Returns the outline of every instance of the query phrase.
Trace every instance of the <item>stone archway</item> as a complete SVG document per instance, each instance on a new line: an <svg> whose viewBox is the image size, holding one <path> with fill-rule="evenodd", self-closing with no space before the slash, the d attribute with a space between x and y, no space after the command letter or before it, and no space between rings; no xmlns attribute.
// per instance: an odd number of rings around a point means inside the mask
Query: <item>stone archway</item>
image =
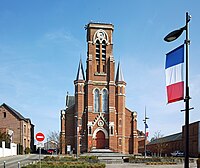
<svg viewBox="0 0 200 168"><path fill-rule="evenodd" d="M96 134L96 149L105 149L106 143L105 135L104 132L100 130L100 132L99 130Z"/></svg>

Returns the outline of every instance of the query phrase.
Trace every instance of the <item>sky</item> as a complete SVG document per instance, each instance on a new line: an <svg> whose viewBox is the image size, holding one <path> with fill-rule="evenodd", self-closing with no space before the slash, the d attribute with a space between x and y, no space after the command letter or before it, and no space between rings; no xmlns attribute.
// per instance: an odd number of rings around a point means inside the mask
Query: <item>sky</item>
<svg viewBox="0 0 200 168"><path fill-rule="evenodd" d="M60 111L65 108L65 97L68 91L70 95L74 95L74 87L73 82L76 76L79 60L82 59L84 68L86 67L87 49L85 25L92 21L95 22L112 23L114 27L113 41L114 45L113 52L116 65L120 61L126 83L126 106L133 111L136 111L138 115L138 129L144 131L144 123L143 123L145 107L147 115L150 119L147 121L149 128L149 138L153 137L156 132L160 131L162 135L166 136L175 133L181 132L182 126L185 123L184 112L179 111L184 109L184 102L180 101L175 103L167 104L165 81L165 54L182 44L185 38L185 31L176 41L169 43L165 42L163 39L168 33L185 25L185 16L187 11L192 17L189 26L189 37L191 41L189 48L189 77L190 95L192 99L190 101L190 107L194 107L194 110L190 111L190 123L200 120L200 86L200 49L199 51L200 24L199 20L200 16L200 1L196 0L191 1L171 0L166 1L152 0L144 0L140 1L132 0L103 0L99 1L89 0L19 0L0 0L0 104L5 103L19 112L26 118L30 118L35 127L35 133L41 131L47 136L51 131L60 131Z"/></svg>

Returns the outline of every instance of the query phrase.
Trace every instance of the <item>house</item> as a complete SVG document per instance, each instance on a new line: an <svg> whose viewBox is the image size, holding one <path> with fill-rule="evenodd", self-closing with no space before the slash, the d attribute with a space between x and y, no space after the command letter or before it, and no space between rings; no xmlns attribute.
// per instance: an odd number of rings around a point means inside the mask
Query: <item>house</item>
<svg viewBox="0 0 200 168"><path fill-rule="evenodd" d="M0 107L0 129L3 130L8 130L8 132L11 137L11 142L16 143L18 146L18 153L20 153L19 151L23 149L23 152L27 147L31 149L32 151L34 148L34 125L32 124L30 119L28 118L23 117L21 114L6 104L4 102ZM20 149L20 145L21 147L22 149Z"/></svg>

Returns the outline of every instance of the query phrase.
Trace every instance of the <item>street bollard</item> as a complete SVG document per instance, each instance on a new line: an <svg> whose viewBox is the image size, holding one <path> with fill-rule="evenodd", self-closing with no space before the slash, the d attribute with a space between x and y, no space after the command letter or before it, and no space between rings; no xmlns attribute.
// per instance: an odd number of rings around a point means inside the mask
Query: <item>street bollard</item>
<svg viewBox="0 0 200 168"><path fill-rule="evenodd" d="M20 162L18 162L18 168L20 168Z"/></svg>
<svg viewBox="0 0 200 168"><path fill-rule="evenodd" d="M4 161L4 168L6 168L6 161Z"/></svg>

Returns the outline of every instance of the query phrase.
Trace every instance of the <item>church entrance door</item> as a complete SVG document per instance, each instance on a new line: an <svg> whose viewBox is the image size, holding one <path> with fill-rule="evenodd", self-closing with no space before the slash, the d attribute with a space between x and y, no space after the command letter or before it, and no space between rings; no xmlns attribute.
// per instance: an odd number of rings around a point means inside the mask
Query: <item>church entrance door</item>
<svg viewBox="0 0 200 168"><path fill-rule="evenodd" d="M103 131L98 131L96 135L96 149L105 149L106 142L105 139L105 135Z"/></svg>

